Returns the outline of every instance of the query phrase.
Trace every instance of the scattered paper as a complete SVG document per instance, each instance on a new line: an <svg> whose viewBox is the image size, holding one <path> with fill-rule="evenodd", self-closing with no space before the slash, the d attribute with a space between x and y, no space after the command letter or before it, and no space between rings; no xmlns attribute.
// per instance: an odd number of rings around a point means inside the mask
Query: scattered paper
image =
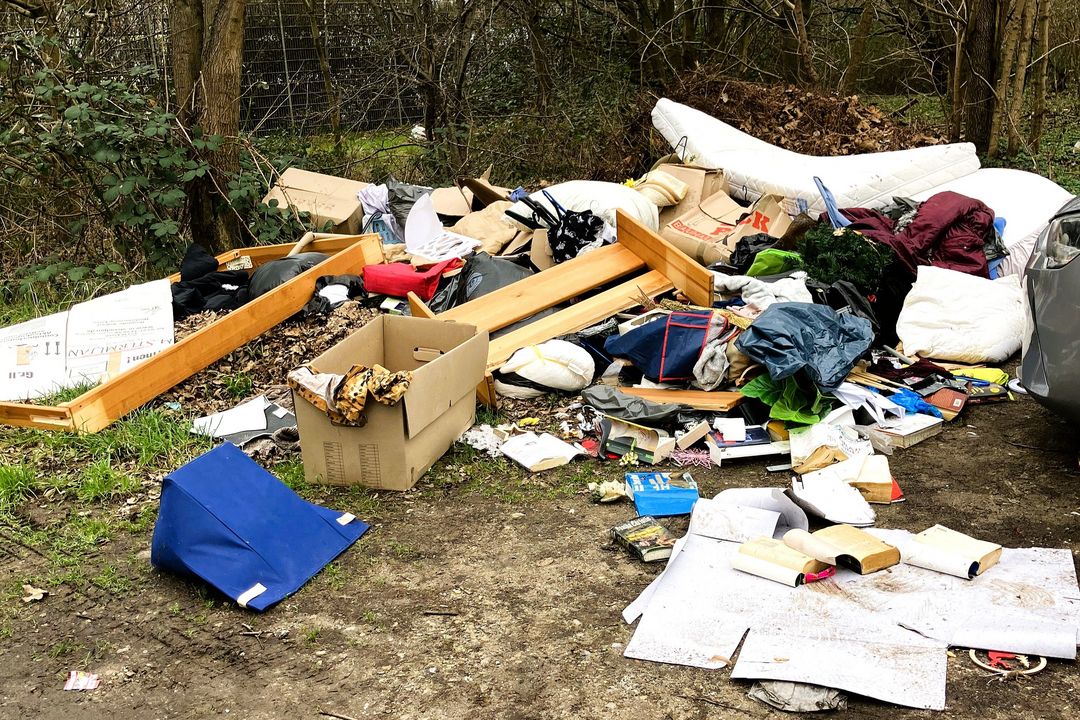
<svg viewBox="0 0 1080 720"><path fill-rule="evenodd" d="M86 691L96 689L100 683L99 675L83 671L78 671L72 670L69 674L68 678L64 686L64 691Z"/></svg>
<svg viewBox="0 0 1080 720"><path fill-rule="evenodd" d="M701 498L695 504L688 532L706 537L737 542L743 542L764 536L772 537L781 516L780 512Z"/></svg>
<svg viewBox="0 0 1080 720"><path fill-rule="evenodd" d="M833 523L863 527L874 525L876 513L858 490L835 476L816 473L809 473L801 478L792 478L792 495L796 502L808 512Z"/></svg>
<svg viewBox="0 0 1080 720"><path fill-rule="evenodd" d="M517 462L532 472L538 472L567 464L578 454L584 454L581 449L547 433L539 435L530 431L510 438L501 445L500 449L503 454Z"/></svg>
<svg viewBox="0 0 1080 720"><path fill-rule="evenodd" d="M193 420L191 432L197 434L218 438L240 432L266 429L266 423L265 410L270 403L265 396L261 395L229 409Z"/></svg>
<svg viewBox="0 0 1080 720"><path fill-rule="evenodd" d="M722 435L724 442L742 442L746 440L746 424L744 419L740 417L730 418L718 417L713 420L713 427Z"/></svg>
<svg viewBox="0 0 1080 720"><path fill-rule="evenodd" d="M782 489L774 488L732 488L723 491L712 499L716 502L755 508L776 512L780 515L772 535L775 539L781 537L789 530L794 529L809 530L808 518L802 508L792 501Z"/></svg>
<svg viewBox="0 0 1080 720"><path fill-rule="evenodd" d="M1080 624L1080 597L1071 553L1067 550L1005 549L998 564L970 581L902 564L864 577L841 567L833 578L793 588L732 569L730 556L738 550L738 544L689 534L678 542L666 569L623 611L624 620L641 619L625 652L626 657L715 669L729 664L741 640L743 644L731 674L733 678L802 682L843 690L910 707L942 710L945 705L946 647L951 644L1055 657L1074 658ZM870 533L893 545L911 534L903 531L870 529Z"/></svg>

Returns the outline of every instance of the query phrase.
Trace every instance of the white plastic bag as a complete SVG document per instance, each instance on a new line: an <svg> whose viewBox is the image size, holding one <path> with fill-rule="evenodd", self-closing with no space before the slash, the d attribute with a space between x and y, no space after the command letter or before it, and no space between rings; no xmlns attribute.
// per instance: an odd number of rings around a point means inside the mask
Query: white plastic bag
<svg viewBox="0 0 1080 720"><path fill-rule="evenodd" d="M578 391L589 385L593 378L595 363L588 351L570 342L562 340L550 340L541 344L524 347L514 353L495 375L495 388L498 394L515 398L532 398L545 394L537 385L556 391ZM528 385L515 383L516 377L528 381Z"/></svg>

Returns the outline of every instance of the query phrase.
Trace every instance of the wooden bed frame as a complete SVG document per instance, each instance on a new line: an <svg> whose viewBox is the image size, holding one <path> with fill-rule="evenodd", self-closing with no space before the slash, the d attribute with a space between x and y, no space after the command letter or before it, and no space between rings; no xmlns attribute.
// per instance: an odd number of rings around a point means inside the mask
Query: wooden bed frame
<svg viewBox="0 0 1080 720"><path fill-rule="evenodd" d="M332 256L327 260L193 333L149 359L100 384L72 400L55 406L43 406L24 403L0 402L0 424L54 430L97 432L295 314L306 304L313 294L315 280L322 275L361 274L364 266L383 262L382 240L377 234L355 235L316 234L303 238L300 243L241 248L216 256L222 269L231 261L248 258L252 268L289 254L300 245L305 251L322 252ZM175 273L169 278L173 283L180 279Z"/></svg>
<svg viewBox="0 0 1080 720"><path fill-rule="evenodd" d="M521 348L580 330L640 304L643 296L653 298L676 287L697 306L712 307L714 298L712 273L663 238L620 210L617 214L618 243L603 247L436 315L415 294L409 293L410 310L414 316L462 322L493 332L626 276L632 276L615 286L581 300L566 308L492 340L489 345L488 376L478 388L478 398L491 407L497 402L490 374ZM710 396L707 403L729 407L743 398L739 393L684 391L677 402L687 402L695 392Z"/></svg>

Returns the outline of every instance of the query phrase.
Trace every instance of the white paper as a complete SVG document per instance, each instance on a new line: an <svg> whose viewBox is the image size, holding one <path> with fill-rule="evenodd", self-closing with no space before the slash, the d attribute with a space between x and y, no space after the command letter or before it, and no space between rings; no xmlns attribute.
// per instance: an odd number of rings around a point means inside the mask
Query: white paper
<svg viewBox="0 0 1080 720"><path fill-rule="evenodd" d="M269 403L265 397L260 395L230 409L195 419L192 424L191 433L218 438L236 433L266 429L266 421L265 410Z"/></svg>
<svg viewBox="0 0 1080 720"><path fill-rule="evenodd" d="M423 194L414 204L407 217L404 232L406 248L409 253L433 261L440 261L464 256L480 247L483 243L478 240L447 231L443 227L433 206L430 194Z"/></svg>
<svg viewBox="0 0 1080 720"><path fill-rule="evenodd" d="M533 472L544 470L566 464L577 455L581 453L580 449L548 433L538 435L532 431L511 437L499 447L501 452Z"/></svg>
<svg viewBox="0 0 1080 720"><path fill-rule="evenodd" d="M930 709L944 709L947 644L1057 657L1074 658L1080 621L1080 594L1070 550L1004 549L1000 563L970 581L900 564L865 577L840 567L835 577L793 589L731 568L731 556L739 545L688 534L684 546L659 577L626 610L630 620L640 612L640 621L624 654L628 657L709 668L723 668L748 630L731 677L750 679L778 679L833 687L906 706ZM870 529L870 533L894 545L910 534L903 531Z"/></svg>
<svg viewBox="0 0 1080 720"><path fill-rule="evenodd" d="M688 532L710 538L739 542L743 542L761 537L772 537L781 516L779 512L748 506L727 503L720 501L701 498L694 505Z"/></svg>
<svg viewBox="0 0 1080 720"><path fill-rule="evenodd" d="M745 420L740 417L730 418L718 417L713 420L713 427L722 435L724 442L741 442L746 440L746 427Z"/></svg>
<svg viewBox="0 0 1080 720"><path fill-rule="evenodd" d="M885 397L866 388L851 382L844 382L831 394L852 410L863 408L879 423L885 422L890 415L900 418L904 417L906 409Z"/></svg>
<svg viewBox="0 0 1080 720"><path fill-rule="evenodd" d="M0 399L17 400L32 399L68 387L102 382L156 354L174 342L170 281L163 279L129 287L122 291L74 305L68 311L0 330Z"/></svg>
<svg viewBox="0 0 1080 720"><path fill-rule="evenodd" d="M833 411L817 424L801 428L796 428L789 431L790 452L793 466L798 467L820 447L829 447L838 449L849 458L873 454L873 447L869 441L861 438L854 429L854 418L850 408L842 407Z"/></svg>
<svg viewBox="0 0 1080 720"><path fill-rule="evenodd" d="M802 479L792 478L792 496L799 505L809 512L833 523L864 527L872 525L877 517L874 510L857 489L833 477L821 476L810 479L806 475Z"/></svg>
<svg viewBox="0 0 1080 720"><path fill-rule="evenodd" d="M808 519L804 511L788 497L782 489L776 488L731 488L721 492L712 499L716 502L757 508L779 513L780 517L772 536L778 538L791 529L807 530L809 526Z"/></svg>
<svg viewBox="0 0 1080 720"><path fill-rule="evenodd" d="M25 400L56 392L66 386L66 373L65 369L67 312L42 317L5 328L0 329L0 400Z"/></svg>
<svg viewBox="0 0 1080 720"><path fill-rule="evenodd" d="M171 283L166 278L130 287L123 291L75 305L70 309L67 326L67 365L68 379L71 384L103 381L156 354L174 342Z"/></svg>

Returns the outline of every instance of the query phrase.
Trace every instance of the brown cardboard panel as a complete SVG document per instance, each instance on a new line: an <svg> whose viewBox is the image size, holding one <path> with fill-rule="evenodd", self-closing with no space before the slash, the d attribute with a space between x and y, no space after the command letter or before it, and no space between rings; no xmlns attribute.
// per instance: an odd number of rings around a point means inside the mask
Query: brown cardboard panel
<svg viewBox="0 0 1080 720"><path fill-rule="evenodd" d="M437 360L426 364L414 372L413 381L404 399L406 426L410 438L414 437L449 409L453 401L475 391L476 385L483 381L488 355L488 338L486 333L480 333L450 350Z"/></svg>
<svg viewBox="0 0 1080 720"><path fill-rule="evenodd" d="M727 193L729 187L722 170L708 170L692 166L669 163L665 163L653 169L666 172L689 185L687 195L680 202L675 205L660 209L660 227L663 228L668 223L693 209L696 209L702 200L720 192Z"/></svg>

